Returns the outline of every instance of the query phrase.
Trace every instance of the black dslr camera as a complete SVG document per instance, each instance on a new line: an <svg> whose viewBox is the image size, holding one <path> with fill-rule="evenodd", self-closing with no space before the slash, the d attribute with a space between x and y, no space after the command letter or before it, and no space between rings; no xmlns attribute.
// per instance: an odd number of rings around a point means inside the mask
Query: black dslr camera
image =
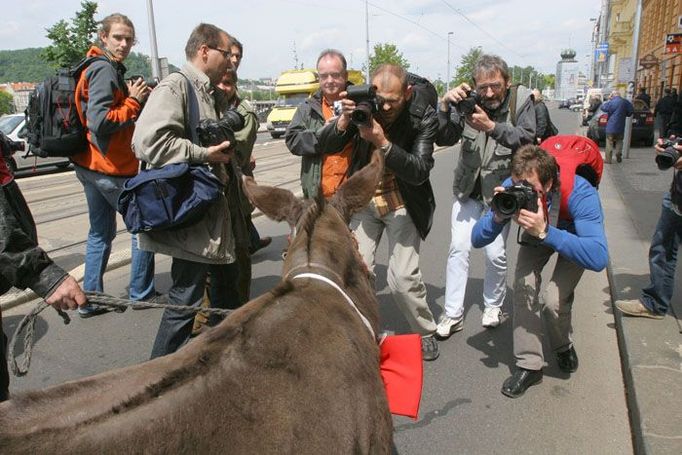
<svg viewBox="0 0 682 455"><path fill-rule="evenodd" d="M0 132L0 145L1 151L3 156L10 157L14 152L19 151L25 151L25 143L20 141L14 141L7 137L4 133Z"/></svg>
<svg viewBox="0 0 682 455"><path fill-rule="evenodd" d="M463 99L457 103L453 105L460 115L468 116L472 115L475 111L475 105L481 105L481 97L475 90L471 90L467 93L467 97Z"/></svg>
<svg viewBox="0 0 682 455"><path fill-rule="evenodd" d="M347 98L354 101L356 103L356 107L351 114L351 122L360 126L370 126L372 121L372 115L378 111L376 96L376 86L370 85L360 85L356 86L349 86L347 89Z"/></svg>
<svg viewBox="0 0 682 455"><path fill-rule="evenodd" d="M662 146L665 150L661 153L657 153L655 160L659 170L666 170L672 167L677 161L680 157L680 154L678 150L674 148L674 145L682 145L682 138L675 139L677 140L664 139Z"/></svg>
<svg viewBox="0 0 682 455"><path fill-rule="evenodd" d="M208 119L202 119L196 129L199 141L203 147L207 147L220 144L225 141L229 141L232 148L235 144L235 139L234 132L244 128L245 120L243 116L235 110L232 109L225 112L220 120Z"/></svg>
<svg viewBox="0 0 682 455"><path fill-rule="evenodd" d="M496 193L493 197L491 203L491 207L495 213L504 219L510 218L522 209L528 210L532 212L537 212L538 208L537 202L538 194L533 188L526 183L519 183L508 188L503 192Z"/></svg>
<svg viewBox="0 0 682 455"><path fill-rule="evenodd" d="M145 79L144 76L140 75L134 75L130 77L127 80L133 83L138 82L136 81L143 78L145 83L149 88L153 89L158 85L159 81L158 79L154 78L149 79Z"/></svg>

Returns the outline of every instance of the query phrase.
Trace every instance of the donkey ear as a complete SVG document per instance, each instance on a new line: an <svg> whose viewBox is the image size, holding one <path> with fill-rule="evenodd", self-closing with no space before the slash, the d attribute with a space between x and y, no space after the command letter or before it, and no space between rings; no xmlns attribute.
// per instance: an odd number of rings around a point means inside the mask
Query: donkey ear
<svg viewBox="0 0 682 455"><path fill-rule="evenodd" d="M243 176L244 190L249 200L268 217L276 221L286 220L290 226L294 226L297 222L303 210L303 202L294 196L294 194L287 190L268 186L261 186L256 183L253 177Z"/></svg>
<svg viewBox="0 0 682 455"><path fill-rule="evenodd" d="M330 201L330 204L336 208L341 214L347 223L349 223L352 215L366 207L370 202L383 175L384 169L384 153L377 149L373 152L370 163L355 174L343 184L339 188Z"/></svg>

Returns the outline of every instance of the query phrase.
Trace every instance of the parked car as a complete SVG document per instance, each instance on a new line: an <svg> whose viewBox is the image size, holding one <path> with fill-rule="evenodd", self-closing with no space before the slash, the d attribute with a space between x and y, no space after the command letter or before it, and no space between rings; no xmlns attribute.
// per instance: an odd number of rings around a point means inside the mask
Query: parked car
<svg viewBox="0 0 682 455"><path fill-rule="evenodd" d="M560 109L568 109L570 106L572 102L572 100L571 99L567 99L565 100L561 100L558 107Z"/></svg>
<svg viewBox="0 0 682 455"><path fill-rule="evenodd" d="M631 138L631 145L635 143L640 143L647 146L653 146L655 142L654 131L654 118L653 114L642 100L634 100L633 105L634 109L632 133ZM600 106L588 124L587 137L595 141L601 146L605 145L605 129L608 119L608 114L604 113Z"/></svg>
<svg viewBox="0 0 682 455"><path fill-rule="evenodd" d="M47 158L38 157L29 151L30 148L25 140L27 133L24 114L8 114L0 117L0 130L10 138L15 141L22 141L26 146L26 150L16 152L8 160L8 165L13 172L31 169L38 167L56 166L60 168L65 168L70 165L70 161L66 158L61 157Z"/></svg>

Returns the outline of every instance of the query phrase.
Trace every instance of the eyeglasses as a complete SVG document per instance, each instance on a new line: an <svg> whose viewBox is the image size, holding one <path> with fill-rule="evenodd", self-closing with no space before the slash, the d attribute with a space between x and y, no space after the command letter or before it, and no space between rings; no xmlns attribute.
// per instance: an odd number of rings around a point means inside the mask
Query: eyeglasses
<svg viewBox="0 0 682 455"><path fill-rule="evenodd" d="M499 92L502 89L503 85L502 83L496 82L498 83L485 84L476 86L476 91L479 93L485 93L489 90L487 89L491 89L495 92Z"/></svg>
<svg viewBox="0 0 682 455"><path fill-rule="evenodd" d="M324 80L330 77L333 79L339 79L343 77L345 73L341 72L334 72L332 73L319 73L318 75L320 80Z"/></svg>
<svg viewBox="0 0 682 455"><path fill-rule="evenodd" d="M222 49L218 47L209 46L207 45L208 48L220 52L223 56L225 58L230 58L232 54L231 55L231 51L223 49Z"/></svg>

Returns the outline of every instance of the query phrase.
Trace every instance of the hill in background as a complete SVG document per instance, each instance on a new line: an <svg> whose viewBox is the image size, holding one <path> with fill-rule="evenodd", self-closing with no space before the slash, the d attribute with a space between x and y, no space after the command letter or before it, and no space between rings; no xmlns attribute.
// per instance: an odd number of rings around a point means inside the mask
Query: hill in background
<svg viewBox="0 0 682 455"><path fill-rule="evenodd" d="M42 48L28 48L19 50L0 50L0 83L17 82L39 82L50 76L55 74L55 69L46 61L41 56ZM151 77L151 73L150 58L144 54L132 52L124 62L127 69L127 75L142 75L147 78ZM173 65L170 65L169 72L177 71L179 69Z"/></svg>

